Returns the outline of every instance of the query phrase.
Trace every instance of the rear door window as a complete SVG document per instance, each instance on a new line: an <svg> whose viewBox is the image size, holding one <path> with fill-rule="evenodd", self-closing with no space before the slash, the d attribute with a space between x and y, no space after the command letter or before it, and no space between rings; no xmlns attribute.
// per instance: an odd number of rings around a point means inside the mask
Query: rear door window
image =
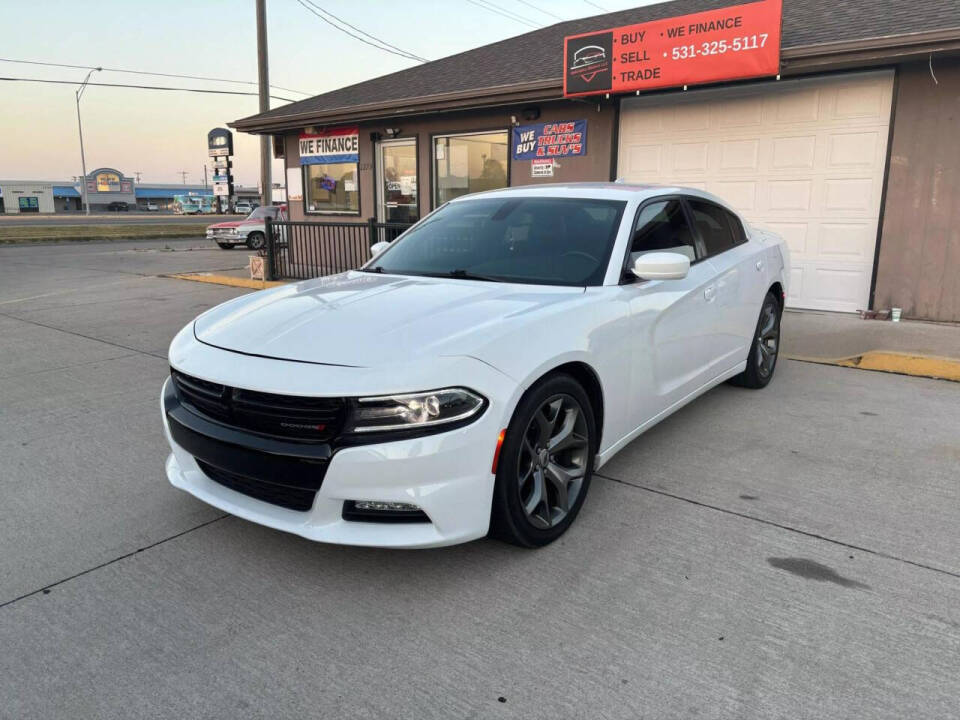
<svg viewBox="0 0 960 720"><path fill-rule="evenodd" d="M735 245L733 233L728 218L728 212L723 208L712 203L694 198L687 198L695 227L704 245L707 257L715 256L731 248Z"/></svg>
<svg viewBox="0 0 960 720"><path fill-rule="evenodd" d="M725 211L733 236L734 245L738 245L746 242L746 234L742 222L737 215L729 211Z"/></svg>

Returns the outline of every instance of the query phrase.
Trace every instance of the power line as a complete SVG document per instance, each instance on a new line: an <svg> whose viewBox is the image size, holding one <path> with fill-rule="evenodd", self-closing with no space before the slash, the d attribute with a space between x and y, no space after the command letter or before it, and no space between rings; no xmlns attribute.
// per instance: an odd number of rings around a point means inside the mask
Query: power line
<svg viewBox="0 0 960 720"><path fill-rule="evenodd" d="M548 11L541 8L526 0L516 0L519 2L531 8L556 19L560 20L564 20L564 18L560 16Z"/></svg>
<svg viewBox="0 0 960 720"><path fill-rule="evenodd" d="M429 62L429 60L404 50L403 49L382 40L347 22L341 18L327 11L312 0L305 0L312 6L326 16L333 18L334 21L346 26L358 32L374 41L419 61L424 62Z"/></svg>
<svg viewBox="0 0 960 720"><path fill-rule="evenodd" d="M207 94L235 95L240 96L258 96L258 93L249 92L218 90L193 88L140 85L86 82L87 86L111 87L120 88L128 88L149 90L178 91ZM28 82L52 84L78 85L78 81L62 80L56 80L33 78L7 77L0 77L0 81L11 82ZM270 95L271 98L289 102L297 102L292 99Z"/></svg>
<svg viewBox="0 0 960 720"><path fill-rule="evenodd" d="M517 15L503 9L491 3L487 4L481 4L480 0L468 0L466 1L481 8L515 21L537 29L543 27L530 20Z"/></svg>
<svg viewBox="0 0 960 720"><path fill-rule="evenodd" d="M424 59L404 51L397 51L372 42L341 27L333 22L302 0L296 0L300 5L327 24L343 33L348 35L370 46L391 54L420 62L428 62Z"/></svg>
<svg viewBox="0 0 960 720"><path fill-rule="evenodd" d="M599 9L605 12L610 12L608 9L590 0L583 0L585 3L591 6Z"/></svg>
<svg viewBox="0 0 960 720"><path fill-rule="evenodd" d="M519 20L526 22L536 27L543 27L543 25L534 20L530 19L500 5L498 5L490 0L479 0L483 5L488 6L512 16Z"/></svg>
<svg viewBox="0 0 960 720"><path fill-rule="evenodd" d="M238 84L257 85L257 82L189 75L145 71L82 65L37 61L0 58L0 62L78 69L97 69L103 71L153 76L200 80ZM312 95L312 93L273 85L275 89L307 95Z"/></svg>

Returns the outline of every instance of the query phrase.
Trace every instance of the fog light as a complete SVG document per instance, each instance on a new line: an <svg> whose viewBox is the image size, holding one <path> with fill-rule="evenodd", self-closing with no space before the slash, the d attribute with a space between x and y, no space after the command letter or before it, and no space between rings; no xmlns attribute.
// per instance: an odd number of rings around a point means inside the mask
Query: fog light
<svg viewBox="0 0 960 720"><path fill-rule="evenodd" d="M429 523L430 519L419 507L413 504L398 502L374 501L360 501L346 500L343 505L342 516L344 520L358 522L385 523Z"/></svg>
<svg viewBox="0 0 960 720"><path fill-rule="evenodd" d="M354 506L357 510L370 511L420 511L419 507L415 505L406 503L396 502L360 501L355 501Z"/></svg>

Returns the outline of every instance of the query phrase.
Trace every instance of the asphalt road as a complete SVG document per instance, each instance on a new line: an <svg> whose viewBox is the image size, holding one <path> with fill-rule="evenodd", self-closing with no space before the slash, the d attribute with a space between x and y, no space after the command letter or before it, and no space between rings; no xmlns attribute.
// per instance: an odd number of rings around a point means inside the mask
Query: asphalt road
<svg viewBox="0 0 960 720"><path fill-rule="evenodd" d="M960 385L786 361L763 392L720 386L644 435L602 469L576 525L561 541L538 552L487 541L430 551L386 551L319 545L224 515L166 484L158 396L167 368L164 350L175 331L200 311L243 291L157 277L160 273L242 266L241 257L188 242L165 241L82 246L0 247L0 672L0 718L278 717L383 718L956 718L960 693Z"/></svg>
<svg viewBox="0 0 960 720"><path fill-rule="evenodd" d="M169 213L149 213L114 212L110 213L98 213L87 216L83 213L50 215L0 215L0 227L28 226L35 227L58 227L74 225L139 225L196 223L203 226L218 222L240 219L244 215L180 215Z"/></svg>

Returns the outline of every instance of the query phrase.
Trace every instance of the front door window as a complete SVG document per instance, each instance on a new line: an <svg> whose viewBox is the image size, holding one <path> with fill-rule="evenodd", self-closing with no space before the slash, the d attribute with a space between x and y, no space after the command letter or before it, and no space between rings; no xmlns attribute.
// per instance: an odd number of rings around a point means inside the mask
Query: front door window
<svg viewBox="0 0 960 720"><path fill-rule="evenodd" d="M382 141L379 146L377 173L380 185L378 192L378 218L381 222L414 223L419 219L418 198L417 147L415 140Z"/></svg>

